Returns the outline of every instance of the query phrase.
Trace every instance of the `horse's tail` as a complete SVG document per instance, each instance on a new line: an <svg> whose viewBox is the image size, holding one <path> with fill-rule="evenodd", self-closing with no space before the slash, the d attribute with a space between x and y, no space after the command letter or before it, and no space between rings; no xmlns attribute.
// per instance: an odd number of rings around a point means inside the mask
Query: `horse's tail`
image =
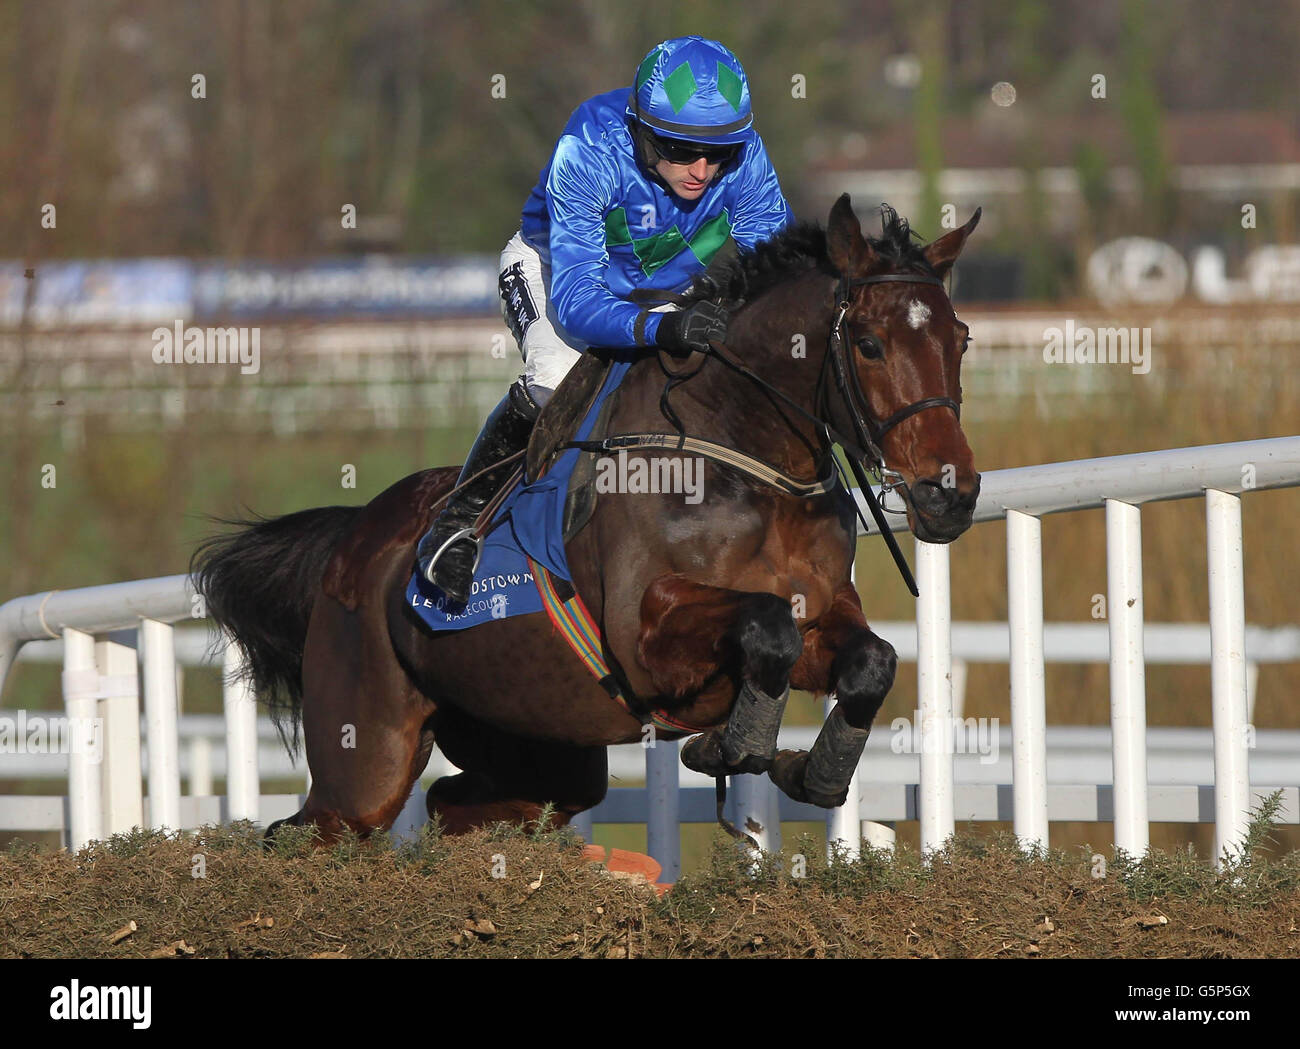
<svg viewBox="0 0 1300 1049"><path fill-rule="evenodd" d="M260 699L267 704L282 740L292 753L297 750L301 717L303 648L317 589L335 546L353 524L363 507L332 506L305 510L275 518L217 519L220 523L238 526L239 530L213 536L200 543L191 560L190 573L212 619L236 641L245 658L246 676ZM285 731L286 719L292 726L292 744Z"/></svg>

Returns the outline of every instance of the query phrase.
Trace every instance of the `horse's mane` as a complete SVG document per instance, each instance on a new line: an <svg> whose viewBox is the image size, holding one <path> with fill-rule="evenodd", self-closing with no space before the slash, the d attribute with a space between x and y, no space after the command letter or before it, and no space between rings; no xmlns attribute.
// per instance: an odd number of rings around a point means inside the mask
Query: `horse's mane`
<svg viewBox="0 0 1300 1049"><path fill-rule="evenodd" d="M718 272L710 274L710 280L697 279L685 294L690 301L721 296L733 310L752 301L770 288L799 274L816 269L833 277L838 273L829 260L825 229L817 223L804 222L792 226L749 251L743 251ZM890 272L916 272L933 276L934 272L923 253L919 237L891 206L881 205L882 234L878 237L865 236L872 250L886 263Z"/></svg>

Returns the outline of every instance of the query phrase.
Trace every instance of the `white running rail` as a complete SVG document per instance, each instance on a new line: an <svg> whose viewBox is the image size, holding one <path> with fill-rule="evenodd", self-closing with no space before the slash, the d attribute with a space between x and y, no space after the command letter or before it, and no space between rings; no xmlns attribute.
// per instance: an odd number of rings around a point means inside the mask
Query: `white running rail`
<svg viewBox="0 0 1300 1049"><path fill-rule="evenodd" d="M1215 767L1216 857L1242 844L1251 801L1246 772L1249 738L1242 559L1241 496L1248 492L1300 485L1300 437L1292 437L1158 451L984 473L974 521L1008 519L1007 553L1012 664L1012 733L1014 744L1015 833L1025 842L1047 845L1047 800L1043 733L1041 556L1040 518L1046 514L1098 508L1106 511L1115 827L1115 846L1135 856L1145 853L1149 842L1144 669L1140 507L1149 502L1202 497L1206 499ZM946 653L950 629L947 549L917 542L918 579L924 573L929 591L917 605L921 652ZM922 850L934 849L953 833L951 754L923 766L920 798ZM918 672L921 711L951 712L951 679L943 673ZM907 528L900 517L893 530Z"/></svg>
<svg viewBox="0 0 1300 1049"><path fill-rule="evenodd" d="M1212 669L1213 785L1217 856L1240 845L1251 803L1248 757L1254 669L1259 662L1295 659L1297 630L1245 630L1240 497L1246 492L1300 485L1300 437L1290 437L985 472L975 520L1008 519L1008 624L951 624L948 548L917 543L917 577L922 590L914 635L905 624L875 624L905 659L917 661L922 740L917 787L869 781L870 755L854 778L850 804L826 817L831 840L885 842L889 835L860 817L920 819L922 849L933 850L954 832L955 819L1006 819L996 784L954 784L952 717L961 710L960 671L966 662L1007 660L1011 668L1012 819L1022 841L1046 845L1049 819L1114 818L1116 846L1138 856L1147 848L1149 819L1204 820L1197 798L1148 785L1144 669L1147 662L1209 663ZM295 811L295 795L267 796L259 812L258 728L254 698L234 679L235 648L223 648L226 755L229 793L225 809L213 809L214 798L180 798L176 685L177 637L172 624L204 615L188 577L177 576L19 597L0 606L0 690L23 644L61 639L67 723L103 729L102 763L78 746L68 756L67 840L72 848L136 825L176 828L203 818L268 819ZM1140 507L1149 501L1205 497L1211 606L1209 629L1192 624L1143 624ZM1103 799L1100 780L1069 786L1048 783L1043 663L1050 660L1087 661L1104 657L1111 666L1113 795ZM1109 624L1043 624L1040 516L1104 506L1107 519ZM646 790L613 792L594 817L612 823L644 809L652 853L676 876L680 822L703 818L712 801L680 788L676 745L646 750ZM733 793L737 824L751 817L765 828L764 845L779 846L781 817L793 811L764 777L742 777ZM150 797L143 799L139 697L142 676ZM1286 787L1284 819L1297 822L1299 768ZM188 631L181 632L181 662L200 662ZM111 634L135 630L138 653ZM423 800L414 794L407 819L418 820ZM928 733L938 733L942 746L923 745ZM208 760L207 752L191 751L190 762Z"/></svg>
<svg viewBox="0 0 1300 1049"><path fill-rule="evenodd" d="M175 829L181 828L177 727L176 662L173 622L203 618L203 603L186 575L174 576L65 591L50 591L11 600L0 607L0 690L22 645L30 641L62 638L64 649L63 690L67 720L72 727L72 744L68 752L68 841L75 851L90 841L139 826ZM237 650L225 644L226 681L223 689L229 769L227 818L258 820L258 793L256 698L235 676ZM106 634L135 629L144 689L147 740L150 748L148 821L144 815L137 652Z"/></svg>

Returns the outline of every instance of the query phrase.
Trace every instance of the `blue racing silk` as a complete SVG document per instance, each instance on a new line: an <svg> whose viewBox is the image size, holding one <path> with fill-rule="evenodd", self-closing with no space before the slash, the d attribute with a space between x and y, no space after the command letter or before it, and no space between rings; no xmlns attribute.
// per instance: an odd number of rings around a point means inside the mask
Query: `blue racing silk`
<svg viewBox="0 0 1300 1049"><path fill-rule="evenodd" d="M636 346L634 327L643 307L625 300L636 287L683 291L730 236L746 250L782 231L794 219L762 142L755 132L734 159L725 165L697 200L684 202L663 187L640 167L626 111L629 89L623 88L590 98L573 113L524 208L521 225L523 237L551 267L550 294L559 324L567 334L592 346ZM644 342L653 344L662 315L652 314L645 325Z"/></svg>

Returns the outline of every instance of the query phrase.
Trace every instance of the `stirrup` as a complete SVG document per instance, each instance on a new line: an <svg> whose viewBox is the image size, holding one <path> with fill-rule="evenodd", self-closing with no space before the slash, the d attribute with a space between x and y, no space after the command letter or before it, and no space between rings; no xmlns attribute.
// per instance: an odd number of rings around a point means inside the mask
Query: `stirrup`
<svg viewBox="0 0 1300 1049"><path fill-rule="evenodd" d="M459 530L454 533L440 545L430 558L424 572L425 578L431 585L438 586L434 577L435 569L440 558L447 549L458 542L467 539L475 545L475 557L473 565L470 571L471 581L480 563L483 547L483 539L475 535L474 527L470 526Z"/></svg>

